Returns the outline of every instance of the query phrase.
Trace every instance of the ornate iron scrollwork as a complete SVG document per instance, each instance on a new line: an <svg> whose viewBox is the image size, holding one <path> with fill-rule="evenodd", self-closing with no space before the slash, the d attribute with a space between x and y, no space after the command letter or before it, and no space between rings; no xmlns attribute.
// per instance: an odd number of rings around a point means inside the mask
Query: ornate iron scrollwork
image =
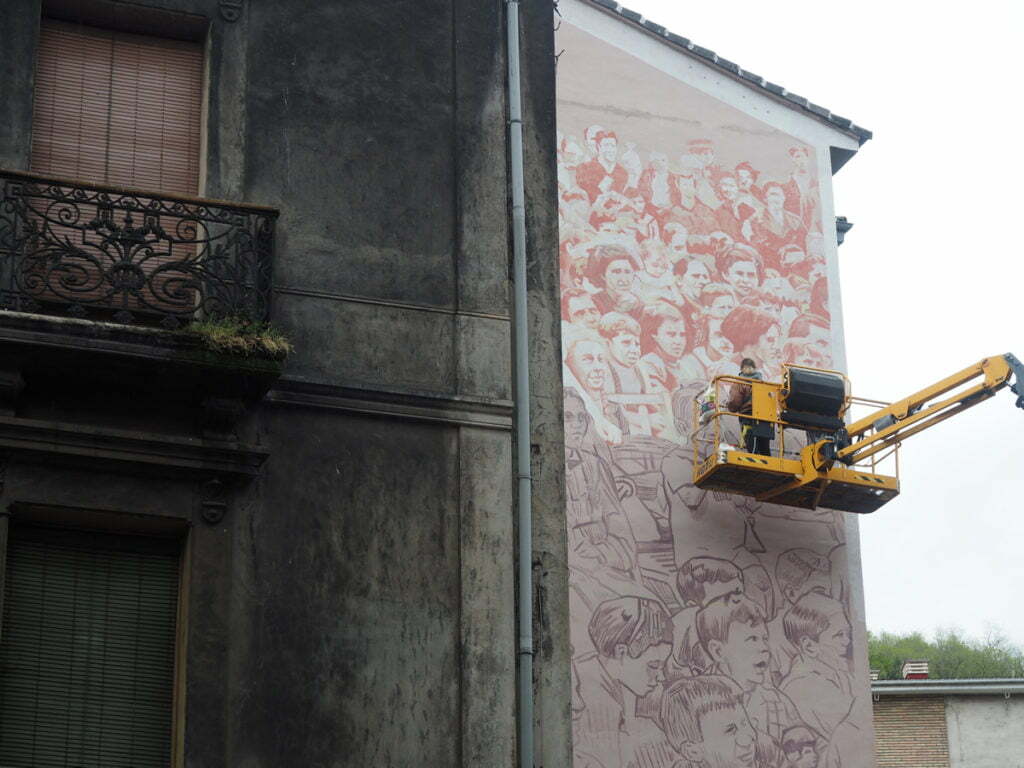
<svg viewBox="0 0 1024 768"><path fill-rule="evenodd" d="M157 324L172 328L190 320L231 316L262 323L269 318L275 211L226 203L117 190L109 187L86 187L28 174L0 172L0 308L134 323Z"/></svg>

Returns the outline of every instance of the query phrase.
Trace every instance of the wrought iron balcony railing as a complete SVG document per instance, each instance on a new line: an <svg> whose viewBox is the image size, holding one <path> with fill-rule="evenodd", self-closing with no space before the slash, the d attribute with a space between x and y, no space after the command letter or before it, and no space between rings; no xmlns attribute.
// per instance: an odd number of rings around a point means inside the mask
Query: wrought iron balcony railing
<svg viewBox="0 0 1024 768"><path fill-rule="evenodd" d="M262 323L269 319L276 211L269 208L81 183L19 172L0 171L0 309L176 328L191 321L233 317Z"/></svg>

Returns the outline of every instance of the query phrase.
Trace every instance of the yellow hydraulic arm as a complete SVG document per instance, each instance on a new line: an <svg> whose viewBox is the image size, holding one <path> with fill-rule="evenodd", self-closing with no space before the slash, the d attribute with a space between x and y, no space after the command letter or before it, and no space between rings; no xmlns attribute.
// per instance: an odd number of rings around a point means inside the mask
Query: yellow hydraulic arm
<svg viewBox="0 0 1024 768"><path fill-rule="evenodd" d="M1010 389L1017 395L1016 407L1024 408L1024 367L1013 354L986 358L920 391L847 426L846 434L849 444L844 447L837 445L836 459L848 465L857 463L991 397L1008 384L1015 374L1017 381ZM949 392L969 384L968 388L950 395Z"/></svg>
<svg viewBox="0 0 1024 768"><path fill-rule="evenodd" d="M1017 396L1016 405L1024 410L1024 365L1012 354L989 357L913 394L846 425L843 420L851 402L843 374L787 365L783 383L721 376L713 384L748 388L750 405L743 415L717 409L709 418L699 406L695 410L694 451L694 484L701 488L750 496L757 500L814 510L817 506L860 513L874 511L899 494L898 461L895 473L880 473L879 462L894 454L903 441L990 397L1008 385ZM742 448L724 441L721 417L738 417L741 425L761 436L761 441L745 440ZM810 439L797 455L786 449L786 434L803 431Z"/></svg>

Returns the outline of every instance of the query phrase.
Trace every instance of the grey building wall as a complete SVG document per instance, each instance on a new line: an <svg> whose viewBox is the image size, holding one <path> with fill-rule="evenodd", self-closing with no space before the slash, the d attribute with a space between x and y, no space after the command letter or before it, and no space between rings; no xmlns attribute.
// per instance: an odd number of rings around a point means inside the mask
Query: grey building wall
<svg viewBox="0 0 1024 768"><path fill-rule="evenodd" d="M1024 764L1024 699L1020 696L947 696L945 702L946 720L949 745L950 768L1021 768Z"/></svg>
<svg viewBox="0 0 1024 768"><path fill-rule="evenodd" d="M434 0L244 3L240 18L229 22L217 0L148 0L132 4L48 2L48 12L84 22L109 20L141 32L171 20L183 30L203 29L208 55L204 195L278 208L273 321L296 346L280 378L238 425L238 442L268 454L257 479L227 485L227 515L214 526L201 520L212 466L173 458L181 440L198 439L195 403L172 385L174 367L154 369L142 344L46 326L56 348L81 348L81 358L24 358L42 331L14 331L0 322L0 364L21 369L27 382L8 424L0 425L0 452L9 457L0 505L40 520L60 510L100 510L111 526L168 519L188 529L188 588L183 744L185 766L511 765L515 754L515 599L513 446L503 4L498 0ZM533 378L531 397L535 490L537 765L569 765L570 724L554 166L554 69L551 0L523 2L527 185ZM10 0L1 29L0 167L26 171L31 137L31 94L41 0ZM32 419L58 425L50 443L28 452L7 451L7 433ZM122 430L94 438L105 448L71 453L60 446L76 432L72 425ZM117 341L122 370L150 371L141 377L104 375ZM198 450L241 450L206 439Z"/></svg>

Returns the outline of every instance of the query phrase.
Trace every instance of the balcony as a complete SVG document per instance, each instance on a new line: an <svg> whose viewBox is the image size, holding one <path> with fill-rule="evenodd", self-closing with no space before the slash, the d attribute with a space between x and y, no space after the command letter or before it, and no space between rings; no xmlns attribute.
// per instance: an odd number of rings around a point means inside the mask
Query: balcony
<svg viewBox="0 0 1024 768"><path fill-rule="evenodd" d="M139 430L163 412L180 414L175 424L194 424L202 439L228 443L237 440L236 425L282 373L283 361L279 355L225 350L211 345L199 328L263 327L270 318L276 210L265 207L88 184L15 171L0 170L0 450L11 447L15 428L39 430L55 421L94 424L123 423L128 429ZM67 435L82 431L70 423L59 427Z"/></svg>
<svg viewBox="0 0 1024 768"><path fill-rule="evenodd" d="M0 309L176 330L192 321L232 317L259 323L269 321L276 210L263 207L93 185L18 172L0 171Z"/></svg>

